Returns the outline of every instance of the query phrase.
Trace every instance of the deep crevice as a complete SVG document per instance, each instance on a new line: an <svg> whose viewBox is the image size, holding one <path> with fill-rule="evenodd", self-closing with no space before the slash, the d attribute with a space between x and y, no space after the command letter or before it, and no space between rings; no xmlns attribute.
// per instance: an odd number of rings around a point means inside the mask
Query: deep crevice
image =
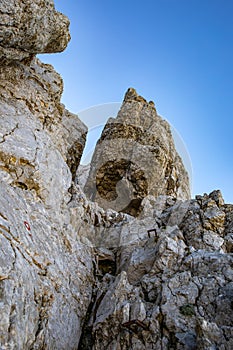
<svg viewBox="0 0 233 350"><path fill-rule="evenodd" d="M92 311L96 301L97 295L97 290L94 289L93 288L91 301L88 307L87 312L85 317L81 335L79 343L78 348L77 350L92 350L92 349L94 342L92 330L93 329L93 325L89 323L92 317Z"/></svg>

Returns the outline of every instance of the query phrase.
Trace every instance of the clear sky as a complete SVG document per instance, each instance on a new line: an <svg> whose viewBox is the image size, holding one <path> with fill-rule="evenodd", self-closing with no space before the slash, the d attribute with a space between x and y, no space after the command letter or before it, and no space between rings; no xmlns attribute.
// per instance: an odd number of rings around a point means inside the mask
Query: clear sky
<svg viewBox="0 0 233 350"><path fill-rule="evenodd" d="M63 101L68 109L75 113L97 104L122 101L124 94L128 87L133 87L144 97L155 102L158 113L169 121L180 133L190 154L193 170L193 195L211 191L220 188L227 203L233 203L233 164L232 160L233 142L233 15L233 0L147 0L143 1L133 0L55 0L55 7L70 18L72 39L66 51L61 54L39 56L42 60L52 64L63 77L65 86Z"/></svg>

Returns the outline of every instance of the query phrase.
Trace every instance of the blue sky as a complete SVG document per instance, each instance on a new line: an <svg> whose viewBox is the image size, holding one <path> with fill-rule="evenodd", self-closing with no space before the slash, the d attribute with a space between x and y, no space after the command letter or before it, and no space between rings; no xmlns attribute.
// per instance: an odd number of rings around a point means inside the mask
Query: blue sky
<svg viewBox="0 0 233 350"><path fill-rule="evenodd" d="M55 0L55 7L70 18L72 39L65 53L39 56L43 61L51 63L64 79L65 88L62 101L68 109L75 113L94 105L112 102L121 102L128 87L133 87L144 97L155 102L158 113L169 121L180 132L189 152L193 169L193 195L211 191L215 189L221 189L226 202L233 202L233 164L232 160L233 140L232 136L233 120L233 0L120 0L116 1L102 0Z"/></svg>

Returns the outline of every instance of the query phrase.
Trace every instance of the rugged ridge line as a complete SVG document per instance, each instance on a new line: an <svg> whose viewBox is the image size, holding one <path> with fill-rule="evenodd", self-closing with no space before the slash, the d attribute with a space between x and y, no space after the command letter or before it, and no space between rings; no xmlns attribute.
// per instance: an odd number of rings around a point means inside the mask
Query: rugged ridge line
<svg viewBox="0 0 233 350"><path fill-rule="evenodd" d="M76 184L77 170L85 143L87 127L61 104L62 80L50 65L43 64L35 57L36 53L64 50L69 40L68 19L55 11L53 1L3 0L0 6L0 140L0 350L129 350L162 350L167 349L188 350L233 349L233 321L232 317L233 281L233 205L225 204L219 190L190 199L187 175L174 147L168 124L158 117L153 102L148 103L132 89L128 90L118 117L107 123L95 153L87 187L96 200L97 188L101 195L105 209L86 197L80 186ZM92 182L95 171L98 175L96 189ZM120 150L128 152L128 156L119 158ZM100 164L102 156L112 156L103 160L104 164ZM152 150L155 157L146 158ZM139 163L142 155L146 163ZM114 210L108 208L115 201ZM108 148L113 143L117 148Z"/></svg>

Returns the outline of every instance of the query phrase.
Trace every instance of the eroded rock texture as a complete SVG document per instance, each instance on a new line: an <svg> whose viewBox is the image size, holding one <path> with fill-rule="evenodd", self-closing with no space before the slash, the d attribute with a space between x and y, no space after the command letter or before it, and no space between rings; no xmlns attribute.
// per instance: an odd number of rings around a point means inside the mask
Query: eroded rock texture
<svg viewBox="0 0 233 350"><path fill-rule="evenodd" d="M233 205L225 205L219 190L189 200L188 178L181 161L175 150L168 124L158 117L153 104L147 102L130 88L117 118L107 123L94 156L87 186L94 199L99 192L99 200L104 208L89 200L74 181L84 145L87 129L78 117L68 112L60 102L63 81L50 65L45 65L33 56L37 52L61 51L69 41L68 20L62 15L55 12L52 1L15 1L1 1L0 8L1 29L0 36L0 221L0 350L125 350L174 349L229 350L233 348L233 257ZM96 191L92 186L92 177L96 175ZM116 211L109 208L114 201ZM129 212L137 217L131 216L121 211ZM85 173L79 184L85 181Z"/></svg>
<svg viewBox="0 0 233 350"><path fill-rule="evenodd" d="M87 128L77 117L68 112L60 102L63 86L61 77L54 71L53 67L40 62L33 54L39 52L61 51L65 48L69 40L68 19L55 11L53 1L1 1L0 6L1 27L0 32L0 180L0 344L1 350L26 349L77 349L86 312L91 299L93 279L93 259L89 248L78 241L75 229L71 224L70 204L74 208L80 204L76 205L71 193L72 181L84 147ZM92 223L92 219L88 216L86 221Z"/></svg>
<svg viewBox="0 0 233 350"><path fill-rule="evenodd" d="M83 349L125 349L141 350L156 349L226 349L230 350L233 346L233 318L232 314L233 282L233 268L232 245L232 224L233 206L224 204L220 191L214 191L210 195L198 196L195 200L183 201L175 201L170 197L163 196L156 199L151 197L143 201L143 210L140 218L129 220L122 225L122 235L124 239L120 247L115 249L105 250L105 259L103 249L99 251L99 264L95 297L90 318L84 332ZM119 228L115 228L115 235L119 234ZM115 260L111 256L111 252L115 252ZM113 270L113 259L116 263Z"/></svg>
<svg viewBox="0 0 233 350"><path fill-rule="evenodd" d="M65 49L70 38L68 27L69 25L69 20L63 15L55 11L53 0L36 0L32 1L28 0L1 0L0 5L1 24L0 29L0 58L2 63L5 60L21 60L30 58L33 55L37 53L42 53L59 52Z"/></svg>
<svg viewBox="0 0 233 350"><path fill-rule="evenodd" d="M182 161L175 148L169 124L164 120L158 116L153 102L148 102L143 98L137 94L135 90L131 88L126 93L122 107L116 119L110 118L107 123L97 144L94 154L92 158L90 172L84 190L90 199L97 201L104 209L110 208L137 216L140 211L141 201L148 195L152 195L156 197L160 195L170 195L180 199L186 199L190 198L189 182L188 175L183 165Z"/></svg>

